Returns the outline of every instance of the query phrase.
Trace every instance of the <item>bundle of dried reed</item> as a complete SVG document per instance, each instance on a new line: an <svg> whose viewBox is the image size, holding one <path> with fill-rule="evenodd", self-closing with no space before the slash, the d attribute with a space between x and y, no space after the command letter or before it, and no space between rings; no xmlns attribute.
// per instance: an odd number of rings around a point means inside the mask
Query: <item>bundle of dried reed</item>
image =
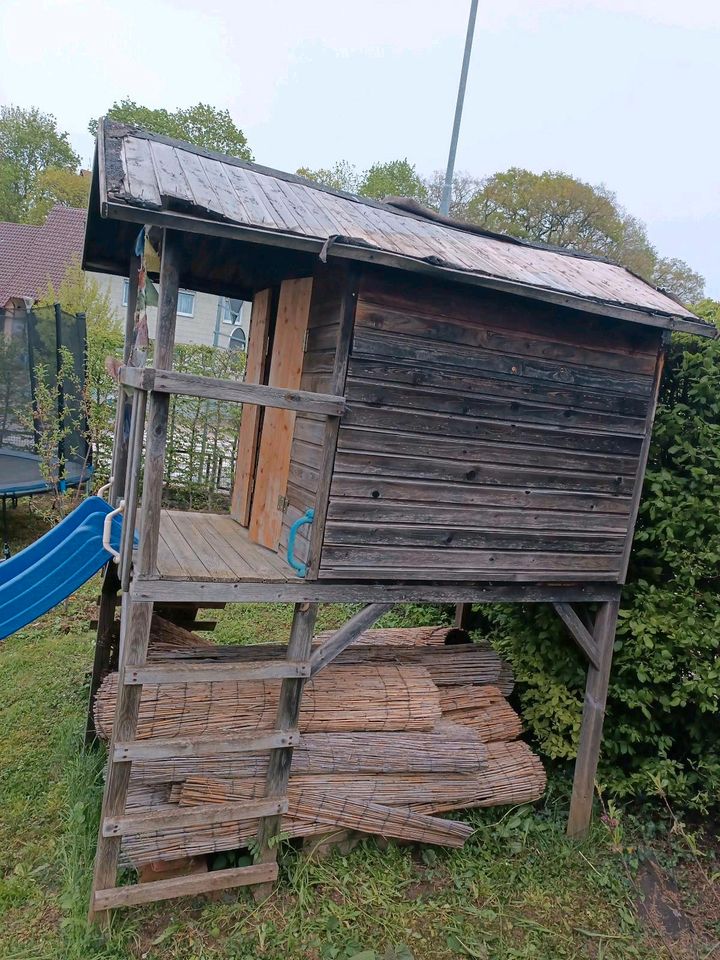
<svg viewBox="0 0 720 960"><path fill-rule="evenodd" d="M521 720L497 687L487 686L464 685L451 687L440 687L439 692L442 714L445 719L474 729L482 741L487 742L515 740L522 732Z"/></svg>
<svg viewBox="0 0 720 960"><path fill-rule="evenodd" d="M431 730L440 715L438 689L421 666L389 664L331 665L305 685L300 716L301 732ZM268 730L274 727L280 688L280 681L223 681L144 686L142 692L136 739L179 737L233 731ZM110 739L117 693L117 674L110 674L102 684L95 701L95 723L99 736Z"/></svg>

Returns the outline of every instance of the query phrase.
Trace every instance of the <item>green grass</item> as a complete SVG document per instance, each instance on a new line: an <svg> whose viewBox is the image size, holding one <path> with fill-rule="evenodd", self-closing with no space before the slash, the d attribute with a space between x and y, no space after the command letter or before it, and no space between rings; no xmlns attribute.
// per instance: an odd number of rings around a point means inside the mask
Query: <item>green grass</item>
<svg viewBox="0 0 720 960"><path fill-rule="evenodd" d="M559 960L577 958L656 960L672 956L641 928L634 912L634 890L623 860L602 825L579 847L563 837L564 801L550 796L538 808L502 809L465 814L476 831L463 850L449 851L390 845L383 849L371 839L349 854L311 864L288 845L281 850L281 885L269 900L257 906L247 892L230 892L215 900L178 901L115 914L109 933L87 928L86 914L101 796L102 752L86 753L81 748L93 638L87 626L99 583L88 584L70 603L0 645L0 953L2 960L241 960L332 960L359 956L363 960L453 960L463 958ZM238 605L221 613L216 637L225 643L286 640L291 614L290 607ZM438 615L424 608L404 608L387 622L427 622ZM345 619L348 607L322 611L321 625L326 628Z"/></svg>

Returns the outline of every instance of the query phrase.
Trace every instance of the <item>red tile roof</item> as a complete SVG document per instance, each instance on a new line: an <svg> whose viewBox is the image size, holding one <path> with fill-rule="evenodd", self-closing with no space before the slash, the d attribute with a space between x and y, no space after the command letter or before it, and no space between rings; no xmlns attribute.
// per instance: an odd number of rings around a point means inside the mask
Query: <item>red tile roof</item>
<svg viewBox="0 0 720 960"><path fill-rule="evenodd" d="M56 205L49 213L44 224L40 226L0 222L0 308L12 297L36 299L44 295L50 282L57 289L71 263L81 259L87 211Z"/></svg>

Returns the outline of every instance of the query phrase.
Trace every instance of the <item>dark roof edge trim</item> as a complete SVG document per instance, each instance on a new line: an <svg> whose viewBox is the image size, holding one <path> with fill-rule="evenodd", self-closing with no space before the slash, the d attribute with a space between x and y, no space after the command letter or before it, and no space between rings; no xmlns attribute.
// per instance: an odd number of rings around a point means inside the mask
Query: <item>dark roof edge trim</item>
<svg viewBox="0 0 720 960"><path fill-rule="evenodd" d="M720 330L703 320L692 321L679 316L646 311L640 308L601 300L585 298L555 290L454 268L450 266L387 252L374 247L353 245L352 238L339 238L326 250L329 256L357 260L447 279L552 303L581 311L675 331L690 333L713 339L720 337ZM176 212L146 209L108 201L104 213L109 218L157 226L204 235L218 236L271 246L278 246L320 254L326 245L325 240L214 220L206 220Z"/></svg>

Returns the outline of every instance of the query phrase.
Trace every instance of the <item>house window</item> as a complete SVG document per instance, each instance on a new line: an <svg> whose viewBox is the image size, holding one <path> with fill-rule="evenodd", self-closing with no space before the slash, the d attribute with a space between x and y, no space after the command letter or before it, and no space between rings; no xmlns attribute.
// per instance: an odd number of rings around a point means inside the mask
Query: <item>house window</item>
<svg viewBox="0 0 720 960"><path fill-rule="evenodd" d="M228 345L228 350L233 351L246 352L246 336L244 330L237 325L230 337Z"/></svg>
<svg viewBox="0 0 720 960"><path fill-rule="evenodd" d="M194 313L195 293L187 291L180 291L178 297L177 314L181 316L193 317Z"/></svg>
<svg viewBox="0 0 720 960"><path fill-rule="evenodd" d="M125 278L123 282L122 299L122 306L128 306L129 288L129 279Z"/></svg>
<svg viewBox="0 0 720 960"><path fill-rule="evenodd" d="M244 301L239 299L224 297L219 298L219 312L222 323L237 325L241 323L241 315Z"/></svg>

